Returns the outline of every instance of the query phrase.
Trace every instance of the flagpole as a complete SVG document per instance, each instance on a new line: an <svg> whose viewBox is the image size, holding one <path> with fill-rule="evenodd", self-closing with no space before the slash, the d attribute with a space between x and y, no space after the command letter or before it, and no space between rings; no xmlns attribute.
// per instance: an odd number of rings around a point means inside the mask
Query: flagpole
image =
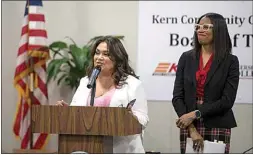
<svg viewBox="0 0 253 155"><path fill-rule="evenodd" d="M28 12L27 12L28 28L28 33L27 38L28 36L27 40L28 44L28 52L27 50L28 54L29 72L28 78L30 80L27 81L29 89L28 88L29 93L30 103L30 134L29 132L30 136L30 149L33 149L33 140L32 123L32 107L34 99L33 90L34 92L34 64L32 55L32 51L29 51L29 7L30 5L29 0L27 0L27 8Z"/></svg>
<svg viewBox="0 0 253 155"><path fill-rule="evenodd" d="M29 95L31 103L30 101L30 149L33 149L33 139L32 124L32 107L34 99L34 93L33 95L34 89L34 65L33 58L31 55L30 60L30 82L29 80L30 84Z"/></svg>

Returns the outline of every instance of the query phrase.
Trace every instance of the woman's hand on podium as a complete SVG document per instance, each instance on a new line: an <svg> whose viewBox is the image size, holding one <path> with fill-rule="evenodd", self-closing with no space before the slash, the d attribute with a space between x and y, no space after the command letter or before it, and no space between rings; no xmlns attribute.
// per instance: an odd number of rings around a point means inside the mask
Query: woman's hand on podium
<svg viewBox="0 0 253 155"><path fill-rule="evenodd" d="M127 107L127 111L132 115L133 115L133 117L137 120L138 120L137 116L133 114L132 110L132 106L134 105L130 105Z"/></svg>
<svg viewBox="0 0 253 155"><path fill-rule="evenodd" d="M68 106L68 103L67 103L63 100L59 101L57 101L56 105L59 106Z"/></svg>

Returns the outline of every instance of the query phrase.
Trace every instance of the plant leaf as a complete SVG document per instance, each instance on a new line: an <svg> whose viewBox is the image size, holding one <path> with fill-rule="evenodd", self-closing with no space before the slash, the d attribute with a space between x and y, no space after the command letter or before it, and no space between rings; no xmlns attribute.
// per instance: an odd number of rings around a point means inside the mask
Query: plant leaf
<svg viewBox="0 0 253 155"><path fill-rule="evenodd" d="M65 58L61 59L55 59L49 62L51 63L48 64L47 71L47 83L53 78L55 79L60 72L61 72L60 68L63 64L68 65L67 63L69 60Z"/></svg>
<svg viewBox="0 0 253 155"><path fill-rule="evenodd" d="M49 46L50 49L53 49L58 51L64 49L68 47L66 43L61 41L58 41L51 43Z"/></svg>
<svg viewBox="0 0 253 155"><path fill-rule="evenodd" d="M71 37L67 36L64 38L67 38L72 41L72 43L76 45L76 43Z"/></svg>
<svg viewBox="0 0 253 155"><path fill-rule="evenodd" d="M62 74L64 75L60 75L62 76L58 79L57 84L57 85L61 85L60 84L64 78L65 78L69 75L67 74Z"/></svg>
<svg viewBox="0 0 253 155"><path fill-rule="evenodd" d="M51 61L50 61L47 67L47 84L49 82L54 75L53 72L54 72L55 64L58 62L54 60L53 60Z"/></svg>
<svg viewBox="0 0 253 155"><path fill-rule="evenodd" d="M72 44L71 46L70 44L70 49L72 57L73 57L73 61L79 71L84 70L85 61L87 61L86 52L88 51L83 51L82 49L77 46Z"/></svg>
<svg viewBox="0 0 253 155"><path fill-rule="evenodd" d="M89 65L91 61L91 49L86 45L85 45L82 50L84 53L85 58L84 59L84 67L85 69L83 70L87 70L86 69Z"/></svg>
<svg viewBox="0 0 253 155"><path fill-rule="evenodd" d="M65 77L64 83L69 86L72 88L70 89L76 89L77 88L76 83L76 82L73 78L69 77L67 77L66 79Z"/></svg>
<svg viewBox="0 0 253 155"><path fill-rule="evenodd" d="M53 59L57 56L55 55L60 55L61 57L65 57L59 52L66 50L67 46L68 47L66 43L61 41L57 41L52 43L49 45L49 48L52 53L53 51Z"/></svg>

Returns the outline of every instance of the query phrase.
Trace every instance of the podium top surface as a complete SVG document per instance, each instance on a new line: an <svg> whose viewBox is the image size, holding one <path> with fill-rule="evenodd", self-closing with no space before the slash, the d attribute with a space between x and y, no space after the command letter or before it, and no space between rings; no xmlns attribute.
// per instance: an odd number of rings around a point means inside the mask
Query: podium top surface
<svg viewBox="0 0 253 155"><path fill-rule="evenodd" d="M78 106L69 106L39 105L32 105L32 132L35 133L65 134L86 135L92 135L115 136L124 136L138 134L142 132L142 127L139 123L125 108L119 107L100 107Z"/></svg>

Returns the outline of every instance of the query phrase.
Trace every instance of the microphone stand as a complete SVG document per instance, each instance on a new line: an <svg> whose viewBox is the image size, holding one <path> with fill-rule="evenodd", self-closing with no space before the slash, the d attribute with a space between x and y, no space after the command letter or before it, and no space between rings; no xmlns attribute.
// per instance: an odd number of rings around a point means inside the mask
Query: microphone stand
<svg viewBox="0 0 253 155"><path fill-rule="evenodd" d="M97 77L101 70L101 68L99 67L95 67L97 68L93 69L92 74L90 78L92 78L89 80L92 80L88 83L87 87L90 88L91 88L91 95L90 102L90 106L94 106L94 101L96 89L96 81Z"/></svg>
<svg viewBox="0 0 253 155"><path fill-rule="evenodd" d="M94 106L94 101L96 89L96 80L95 80L93 85L91 89L91 95L90 102L90 106Z"/></svg>

